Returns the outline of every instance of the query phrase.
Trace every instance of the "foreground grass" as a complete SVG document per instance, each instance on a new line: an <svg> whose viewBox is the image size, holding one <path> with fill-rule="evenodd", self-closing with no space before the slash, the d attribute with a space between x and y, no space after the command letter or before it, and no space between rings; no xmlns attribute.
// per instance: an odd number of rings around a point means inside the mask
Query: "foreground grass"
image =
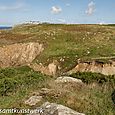
<svg viewBox="0 0 115 115"><path fill-rule="evenodd" d="M78 86L71 84L67 84L64 86L57 86L59 87L55 89L59 89L58 90L62 88L63 88L63 92L66 91L64 92L66 93L62 93L60 97L46 96L46 99L52 102L60 103L69 107L79 112L82 112L86 114L87 115L113 115L115 114L115 110L114 105L111 99L111 95L113 91L113 88L109 85L111 84L105 84L101 85L94 83L96 84L85 85L87 86L82 86L82 87L78 85Z"/></svg>
<svg viewBox="0 0 115 115"><path fill-rule="evenodd" d="M40 73L34 71L28 67L27 66L16 68L11 68L1 69L0 72L0 108L8 108L17 107L21 100L31 92L36 89L37 90L38 90L43 87L45 87L45 80L46 82L48 78L49 80L48 76L43 75ZM18 105L17 103L18 101Z"/></svg>
<svg viewBox="0 0 115 115"><path fill-rule="evenodd" d="M75 73L69 76L80 79L85 83L81 85L81 84L77 83L79 84L71 83L67 83L55 85L54 83L50 83L50 87L52 88L53 87L60 95L59 97L50 94L46 96L46 99L52 102L55 102L60 103L69 107L77 111L85 113L87 115L114 115L115 113L115 108L114 104L112 100L112 96L111 95L115 88L115 76L106 76L101 74L93 73Z"/></svg>
<svg viewBox="0 0 115 115"><path fill-rule="evenodd" d="M1 69L0 72L0 108L34 108L39 106L43 103L47 101L61 104L69 107L79 112L83 112L87 115L113 115L115 114L115 110L114 105L112 101L111 96L112 93L115 88L115 76L105 76L100 74L90 73L80 73L72 74L71 77L82 79L84 83L83 84L67 83L61 84L57 84L54 82L54 78L52 78L48 76L43 75L40 73L34 71L28 67L24 66L24 67L11 68ZM45 95L43 93L43 100L35 106L31 107L27 105L24 104L24 101L31 96L33 92L39 92L41 88L45 88L43 87L48 88L53 90Z"/></svg>

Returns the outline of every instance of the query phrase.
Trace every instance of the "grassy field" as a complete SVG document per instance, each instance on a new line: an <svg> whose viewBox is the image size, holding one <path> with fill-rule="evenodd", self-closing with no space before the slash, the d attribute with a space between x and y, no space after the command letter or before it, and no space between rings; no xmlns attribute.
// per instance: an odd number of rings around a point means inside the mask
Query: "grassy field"
<svg viewBox="0 0 115 115"><path fill-rule="evenodd" d="M93 58L108 57L115 57L115 30L114 26L91 25L62 25L56 24L58 25L52 24L40 24L38 25L22 25L16 26L11 30L6 31L2 31L0 34L0 45L10 44L24 42L39 42L44 44L45 49L43 53L34 60L35 62L40 63L47 64L54 59L58 60L58 62L61 58L65 58L63 62L60 62L62 66L62 70L65 71L72 67L75 63L76 65L76 60L80 58L80 59L89 60Z"/></svg>
<svg viewBox="0 0 115 115"><path fill-rule="evenodd" d="M93 73L76 73L69 76L80 79L84 82L82 86L78 84L61 84L55 85L53 81L57 78L52 78L51 76L47 76L33 70L26 66L22 67L16 67L12 68L0 69L0 108L32 108L24 104L24 102L27 98L31 96L33 92L39 92L42 88L46 88L53 89L53 91L47 95L43 96L43 100L35 106L31 107L34 108L40 105L44 102L48 101L62 104L71 108L79 112L83 112L87 115L115 115L115 107L112 101L111 96L112 93L115 88L115 75L111 76L107 76L99 74ZM98 58L102 61L108 61L110 57L115 57L115 27L112 25L107 26L103 25L75 25L43 24L37 25L19 25L10 30L0 30L0 46L12 44L17 43L36 42L43 43L45 50L32 62L40 63L44 63L42 64L47 65L54 60L58 60L61 65L61 72L65 72L71 68L76 65L77 59L90 60L94 58L98 59ZM104 59L100 57L108 57ZM65 61L61 61L62 58Z"/></svg>

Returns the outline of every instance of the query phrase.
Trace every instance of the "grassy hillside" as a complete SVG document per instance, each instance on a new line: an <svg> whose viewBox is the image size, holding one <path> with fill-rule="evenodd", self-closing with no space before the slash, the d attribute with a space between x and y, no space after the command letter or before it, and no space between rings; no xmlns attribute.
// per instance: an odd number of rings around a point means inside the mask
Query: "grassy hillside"
<svg viewBox="0 0 115 115"><path fill-rule="evenodd" d="M76 62L76 60L80 58L85 60L88 59L103 57L114 57L115 55L115 28L112 26L92 25L66 25L44 24L40 24L38 25L23 25L15 26L12 30L6 31L2 31L0 34L0 45L16 43L23 42L28 42L32 41L43 43L45 48L44 52L38 57L35 60L35 62L40 63L47 64L52 60L54 59L59 60L62 58L65 60L63 62L59 62L62 64L62 69L64 69L64 71L69 68L71 68Z"/></svg>
<svg viewBox="0 0 115 115"><path fill-rule="evenodd" d="M101 74L93 73L76 73L69 76L80 79L84 82L83 85L66 83L64 84L55 84L54 80L57 79L50 76L47 76L33 70L26 66L20 67L15 67L3 69L0 69L0 108L34 108L40 105L44 102L48 101L62 104L71 108L79 112L83 112L87 115L115 115L115 107L112 101L111 96L112 93L115 88L115 75L111 76L106 76ZM43 43L45 50L32 62L41 63L46 65L50 62L55 59L61 64L61 71L64 72L76 65L77 59L87 60L98 59L98 57L101 61L105 62L109 60L109 58L115 58L115 27L112 25L108 26L98 25L68 25L50 24L28 25L19 25L10 30L0 30L0 45L1 47L5 45L17 43L36 42ZM43 96L43 100L35 106L30 107L23 102L35 92L40 92L41 88L46 88L53 89L53 91L46 95L41 95Z"/></svg>

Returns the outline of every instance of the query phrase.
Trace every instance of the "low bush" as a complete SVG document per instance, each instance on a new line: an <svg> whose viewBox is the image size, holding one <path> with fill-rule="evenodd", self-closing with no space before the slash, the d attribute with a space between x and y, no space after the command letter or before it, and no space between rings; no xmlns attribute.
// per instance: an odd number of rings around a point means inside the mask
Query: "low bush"
<svg viewBox="0 0 115 115"><path fill-rule="evenodd" d="M109 82L115 83L115 75L110 75L108 76L98 73L84 72L76 72L78 73L74 73L69 76L80 79L84 82L87 83L96 82L100 83Z"/></svg>
<svg viewBox="0 0 115 115"><path fill-rule="evenodd" d="M44 76L40 73L36 72L28 67L24 66L24 67L15 68L11 68L1 69L0 72L0 96L5 96L11 93L15 93L17 90L18 89L22 87L27 87L37 84L35 83L39 84L38 86L40 87L41 86L43 81L45 80L45 76Z"/></svg>

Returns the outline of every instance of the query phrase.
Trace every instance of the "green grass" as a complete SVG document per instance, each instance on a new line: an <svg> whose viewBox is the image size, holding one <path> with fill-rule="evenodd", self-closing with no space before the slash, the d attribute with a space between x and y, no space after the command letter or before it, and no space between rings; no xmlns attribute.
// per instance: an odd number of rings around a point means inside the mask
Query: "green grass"
<svg viewBox="0 0 115 115"><path fill-rule="evenodd" d="M94 58L103 57L115 56L115 44L114 46L115 38L115 33L114 29L108 26L92 25L67 25L45 24L41 24L39 25L23 25L13 28L12 33L19 34L27 35L31 37L24 38L19 41L23 42L32 41L39 42L44 44L45 49L40 56L37 57L34 61L38 63L42 63L47 65L50 62L54 59L60 60L58 59L64 56L66 61L63 63L68 63L64 65L66 65L67 69L62 65L64 64L61 65L63 69L61 70L64 71L68 70L73 62L73 60L76 60L80 58L85 60L86 58L90 59ZM68 59L69 57L69 61Z"/></svg>
<svg viewBox="0 0 115 115"><path fill-rule="evenodd" d="M86 114L87 115L113 115L115 114L115 110L114 105L111 98L111 95L115 87L115 76L105 76L100 74L92 73L77 73L74 75L70 75L73 77L81 79L86 84L81 85L79 84L75 84L67 83L55 85L56 84L52 83L49 84L50 88L54 88L55 89L55 93L51 93L51 94L45 96L44 98L49 101L52 102L61 104L69 107L79 112L82 112ZM59 95L57 96L56 97L56 92Z"/></svg>
<svg viewBox="0 0 115 115"><path fill-rule="evenodd" d="M11 44L15 43L36 42L43 43L45 49L40 56L39 56L33 61L38 63L49 64L47 63L52 62L53 59L58 59L64 56L66 61L63 63L67 63L67 69L71 68L71 63L79 58L84 59L89 59L102 57L106 57L115 56L115 29L109 26L91 25L74 25L48 24L30 25L32 24L28 25L20 25L13 28L12 30L8 31L2 31L0 35L0 39L1 41L0 45ZM61 67L64 69L61 71L66 71L66 69L65 67ZM69 61L68 59L69 57Z"/></svg>
<svg viewBox="0 0 115 115"><path fill-rule="evenodd" d="M24 98L25 94L26 94L36 89L38 89L38 91L41 87L45 87L45 80L46 82L48 78L49 80L49 77L41 74L41 73L36 72L29 68L30 67L24 66L25 67L11 68L1 69L0 72L0 109L1 107L4 108L13 107L13 104L17 103L14 101L20 101L16 99L20 98L18 99L23 98Z"/></svg>

